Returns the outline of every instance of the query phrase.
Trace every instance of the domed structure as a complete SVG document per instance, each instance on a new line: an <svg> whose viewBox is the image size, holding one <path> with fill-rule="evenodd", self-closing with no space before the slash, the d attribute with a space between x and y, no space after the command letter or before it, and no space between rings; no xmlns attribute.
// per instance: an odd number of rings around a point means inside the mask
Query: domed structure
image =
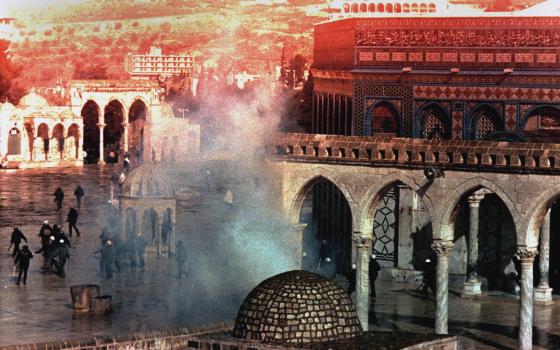
<svg viewBox="0 0 560 350"><path fill-rule="evenodd" d="M47 99L42 96L39 95L33 91L28 94L24 96L20 99L19 106L22 107L36 107L34 108L48 107L49 105Z"/></svg>
<svg viewBox="0 0 560 350"><path fill-rule="evenodd" d="M145 164L132 171L125 182L121 195L124 197L139 198L168 198L175 197L175 192L169 178L165 172L161 170L161 165L157 166L153 164Z"/></svg>
<svg viewBox="0 0 560 350"><path fill-rule="evenodd" d="M148 244L146 252L155 251L158 256L165 255L172 257L175 251L176 202L177 198L170 179L166 172L162 167L164 165L151 163L140 166L132 171L125 182L119 200L119 213L122 224L121 230L123 240L127 241L138 235L142 235Z"/></svg>
<svg viewBox="0 0 560 350"><path fill-rule="evenodd" d="M333 281L319 275L306 271L296 270L283 273L270 278L262 282L250 292L244 301L238 313L233 332L233 336L249 340L255 340L265 343L284 345L290 345L342 340L356 337L363 332L353 304L346 292Z"/></svg>

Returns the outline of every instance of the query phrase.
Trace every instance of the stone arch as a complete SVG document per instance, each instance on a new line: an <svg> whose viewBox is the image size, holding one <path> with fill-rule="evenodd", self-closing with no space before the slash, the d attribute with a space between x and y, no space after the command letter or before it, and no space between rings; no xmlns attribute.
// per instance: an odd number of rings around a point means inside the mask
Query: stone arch
<svg viewBox="0 0 560 350"><path fill-rule="evenodd" d="M402 12L405 13L410 13L410 8L411 8L409 3L404 3L402 6Z"/></svg>
<svg viewBox="0 0 560 350"><path fill-rule="evenodd" d="M57 159L63 158L64 144L65 139L64 134L64 125L61 123L57 123L52 130L52 135L51 139L52 144L51 149L51 157Z"/></svg>
<svg viewBox="0 0 560 350"><path fill-rule="evenodd" d="M356 3L352 3L351 8L351 13L358 13L359 11L359 5Z"/></svg>
<svg viewBox="0 0 560 350"><path fill-rule="evenodd" d="M145 124L148 123L148 106L143 99L136 98L129 108L128 119L128 148L129 152L137 157L137 159L143 159L144 147L144 136Z"/></svg>
<svg viewBox="0 0 560 350"><path fill-rule="evenodd" d="M93 162L98 160L100 156L99 144L100 142L100 133L98 124L100 123L101 114L101 110L96 101L92 99L88 99L83 105L80 112L83 120L83 150L86 151L86 155L85 162Z"/></svg>
<svg viewBox="0 0 560 350"><path fill-rule="evenodd" d="M419 7L418 3L412 3L410 8L410 12L413 13L418 13L419 11Z"/></svg>
<svg viewBox="0 0 560 350"><path fill-rule="evenodd" d="M428 6L428 12L431 13L435 13L437 9L436 5L434 3L430 3Z"/></svg>
<svg viewBox="0 0 560 350"><path fill-rule="evenodd" d="M370 3L368 6L368 12L372 13L376 12L376 4L374 3Z"/></svg>
<svg viewBox="0 0 560 350"><path fill-rule="evenodd" d="M389 13L393 13L393 4L389 3L388 2L385 6L385 12Z"/></svg>
<svg viewBox="0 0 560 350"><path fill-rule="evenodd" d="M465 194L471 193L478 189L484 188L497 196L506 207L513 220L514 229L517 234L518 241L522 233L519 229L519 214L515 205L515 202L508 193L495 183L484 178L476 177L465 181L457 186L451 191L440 189L441 191L445 191L445 195L433 193L432 198L436 196L443 199L434 211L434 239L449 240L453 240L454 236L453 231L456 215L455 209ZM431 192L429 188L427 192Z"/></svg>
<svg viewBox="0 0 560 350"><path fill-rule="evenodd" d="M402 5L400 3L396 3L395 5L394 3L394 12L397 13L402 13Z"/></svg>
<svg viewBox="0 0 560 350"><path fill-rule="evenodd" d="M400 115L394 104L387 100L383 100L377 102L371 106L366 113L364 129L366 135L376 135L382 134L394 136L400 136Z"/></svg>
<svg viewBox="0 0 560 350"><path fill-rule="evenodd" d="M79 159L79 154L80 136L81 138L80 132L80 128L75 122L69 126L67 133L67 141L65 142L66 146L66 157L69 159Z"/></svg>
<svg viewBox="0 0 560 350"><path fill-rule="evenodd" d="M538 105L528 110L523 119L520 128L524 130L554 129L560 128L560 107L555 105Z"/></svg>
<svg viewBox="0 0 560 350"><path fill-rule="evenodd" d="M420 3L419 8L419 13L427 13L428 11L428 7L426 3Z"/></svg>
<svg viewBox="0 0 560 350"><path fill-rule="evenodd" d="M421 108L419 112L420 129L422 134L422 138L431 139L451 139L452 131L451 129L452 125L450 115L444 107L437 103L429 103Z"/></svg>
<svg viewBox="0 0 560 350"><path fill-rule="evenodd" d="M38 155L33 159L39 160L43 160L48 159L49 150L50 144L50 135L49 126L45 123L41 123L37 129L37 140L34 146L34 155Z"/></svg>
<svg viewBox="0 0 560 350"><path fill-rule="evenodd" d="M302 239L302 251L306 253L302 257L302 268L311 271L316 271L322 274L332 275L335 271L339 273L344 273L350 270L354 255L352 242L353 228L353 217L349 202L338 186L333 182L322 176L316 176L306 182L300 193L301 205L298 215L298 224L305 224ZM321 257L320 253L324 248L324 252L332 259L317 271L317 261ZM338 215L333 215L334 211Z"/></svg>
<svg viewBox="0 0 560 350"><path fill-rule="evenodd" d="M367 11L367 4L365 3L361 3L360 6L360 13L366 13Z"/></svg>
<svg viewBox="0 0 560 350"><path fill-rule="evenodd" d="M341 179L340 179L333 173L323 168L313 168L310 174L303 180L293 184L289 191L288 200L287 210L286 214L288 219L291 224L297 224L299 221L299 217L304 199L311 189L318 178L324 178L333 183L343 194L350 207L353 218L356 217L357 211L355 202L351 194L346 186ZM358 224L358 222L354 219L353 225Z"/></svg>
<svg viewBox="0 0 560 350"><path fill-rule="evenodd" d="M518 245L530 247L537 247L539 242L540 228L544 217L547 211L551 208L555 201L560 200L560 184L556 184L551 187L530 200L527 203L531 203L526 210L526 216L523 220L523 223L520 228L521 232L524 233L524 237L518 239Z"/></svg>
<svg viewBox="0 0 560 350"><path fill-rule="evenodd" d="M18 127L12 127L9 132L8 134L7 151L7 155L21 155L22 151L22 146L21 148L22 140L22 134Z"/></svg>
<svg viewBox="0 0 560 350"><path fill-rule="evenodd" d="M471 139L477 140L482 139L493 134L495 132L504 131L504 123L500 112L496 108L489 104L480 104L471 110L469 114L469 119L471 134Z"/></svg>
<svg viewBox="0 0 560 350"><path fill-rule="evenodd" d="M349 13L350 11L350 4L347 2L343 4L343 9L344 13Z"/></svg>
<svg viewBox="0 0 560 350"><path fill-rule="evenodd" d="M432 227L432 204L428 197L421 195L422 189L414 178L398 172L394 172L382 177L382 181L375 182L368 190L360 206L362 219L361 232L373 235L372 250L377 256L377 260L385 267L397 267L397 263L404 266L410 264L414 268L420 269L424 259L432 254L430 246L433 240ZM411 215L414 206L415 220L409 220L411 223L410 227L399 227L400 215ZM399 250L400 239L409 249ZM401 211L405 205L412 210L405 212ZM407 236L400 234L401 230L411 233ZM398 261L406 255L406 264Z"/></svg>
<svg viewBox="0 0 560 350"><path fill-rule="evenodd" d="M378 3L377 6L377 12L385 12L385 7L383 3Z"/></svg>
<svg viewBox="0 0 560 350"><path fill-rule="evenodd" d="M108 153L114 152L116 156L123 146L122 138L124 134L124 129L123 125L126 113L124 105L119 99L110 99L104 108L104 120L105 126L103 131L104 141L104 151ZM116 161L107 158L103 158L109 161Z"/></svg>

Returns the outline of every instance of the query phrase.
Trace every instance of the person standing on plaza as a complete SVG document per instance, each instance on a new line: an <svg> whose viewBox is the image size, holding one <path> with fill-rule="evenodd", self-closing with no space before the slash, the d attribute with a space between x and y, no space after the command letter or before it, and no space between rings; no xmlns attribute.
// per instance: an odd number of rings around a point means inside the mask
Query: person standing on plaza
<svg viewBox="0 0 560 350"><path fill-rule="evenodd" d="M24 245L22 249L17 253L14 263L19 267L19 272L16 284L19 286L23 275L23 284L26 285L27 275L30 263L30 261L33 257L33 253L29 249L28 245Z"/></svg>
<svg viewBox="0 0 560 350"><path fill-rule="evenodd" d="M144 255L145 253L145 249L147 245L147 242L142 235L138 234L134 240L134 260L136 260L139 267L144 267L145 263Z"/></svg>
<svg viewBox="0 0 560 350"><path fill-rule="evenodd" d="M101 248L94 252L94 254L101 253L100 264L100 273L105 274L107 279L112 278L113 274L112 266L114 262L115 258L115 253L112 241L110 240L105 240L102 244Z"/></svg>
<svg viewBox="0 0 560 350"><path fill-rule="evenodd" d="M184 266L186 262L187 258L187 253L182 241L177 242L176 253L176 260L178 272L178 278L181 279L183 274L188 274L184 270Z"/></svg>
<svg viewBox="0 0 560 350"><path fill-rule="evenodd" d="M58 211L62 208L62 204L64 197L64 193L63 191L59 186L55 191L54 193L55 201L57 205L57 211Z"/></svg>
<svg viewBox="0 0 560 350"><path fill-rule="evenodd" d="M10 245L8 252L11 248L13 244L14 248L12 253L12 257L14 257L19 253L20 249L19 245L20 245L22 240L24 240L27 244L27 239L24 234L20 231L18 227L16 226L11 234Z"/></svg>
<svg viewBox="0 0 560 350"><path fill-rule="evenodd" d="M69 224L69 235L71 238L72 234L72 229L74 228L78 237L80 234L79 230L76 225L79 215L78 211L74 208L70 208L70 209L67 216L67 221Z"/></svg>
<svg viewBox="0 0 560 350"><path fill-rule="evenodd" d="M375 282L378 276L379 272L381 268L379 264L376 259L376 255L375 254L371 254L369 264L369 271L370 291L370 295L376 299L376 295Z"/></svg>
<svg viewBox="0 0 560 350"><path fill-rule="evenodd" d="M123 163L123 172L126 174L128 174L130 167L130 161L128 152L125 152Z"/></svg>
<svg viewBox="0 0 560 350"><path fill-rule="evenodd" d="M86 194L80 184L79 186L75 189L74 194L76 196L77 204L79 211L81 208L81 203L82 197Z"/></svg>

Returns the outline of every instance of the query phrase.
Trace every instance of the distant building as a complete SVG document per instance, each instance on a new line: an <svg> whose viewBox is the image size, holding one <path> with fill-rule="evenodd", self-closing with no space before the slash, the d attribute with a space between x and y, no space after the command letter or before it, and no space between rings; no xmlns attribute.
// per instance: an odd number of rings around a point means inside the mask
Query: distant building
<svg viewBox="0 0 560 350"><path fill-rule="evenodd" d="M163 55L161 48L152 47L148 54L133 54L129 53L125 59L125 69L131 76L133 78L147 79L155 77L169 77L179 75L185 75L189 76L192 74L194 65L194 57L189 55L182 54L174 55Z"/></svg>

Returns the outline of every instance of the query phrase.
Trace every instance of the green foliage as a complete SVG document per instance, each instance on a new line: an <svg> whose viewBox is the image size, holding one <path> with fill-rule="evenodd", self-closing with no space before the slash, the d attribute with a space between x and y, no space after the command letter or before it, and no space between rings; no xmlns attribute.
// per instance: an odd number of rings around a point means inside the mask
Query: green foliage
<svg viewBox="0 0 560 350"><path fill-rule="evenodd" d="M21 71L21 67L14 65L8 57L9 42L4 40L0 40L0 101L4 102L9 101L16 104L26 91L21 91L21 88L14 82L20 75Z"/></svg>

